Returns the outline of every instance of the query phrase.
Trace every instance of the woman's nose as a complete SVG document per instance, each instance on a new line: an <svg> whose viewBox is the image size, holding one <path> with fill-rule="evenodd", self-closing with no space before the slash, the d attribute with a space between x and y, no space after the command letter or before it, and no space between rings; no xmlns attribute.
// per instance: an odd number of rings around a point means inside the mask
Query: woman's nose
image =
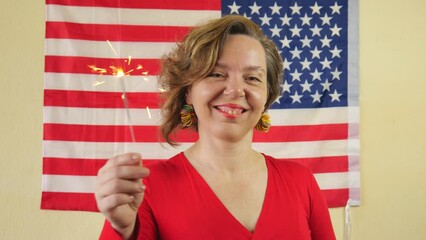
<svg viewBox="0 0 426 240"><path fill-rule="evenodd" d="M236 77L229 77L227 83L226 89L224 90L224 94L234 98L242 97L245 96L245 93L244 89L243 80L240 76L240 78Z"/></svg>

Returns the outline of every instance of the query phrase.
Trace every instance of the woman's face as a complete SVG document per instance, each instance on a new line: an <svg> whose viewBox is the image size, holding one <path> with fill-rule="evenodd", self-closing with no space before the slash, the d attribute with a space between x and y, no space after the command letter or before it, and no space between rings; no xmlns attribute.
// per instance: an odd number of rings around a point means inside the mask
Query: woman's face
<svg viewBox="0 0 426 240"><path fill-rule="evenodd" d="M263 111L267 98L267 84L266 59L264 49L258 40L244 35L229 35L225 43L224 47L212 72L206 77L195 82L190 88L187 95L187 103L193 105L198 118L198 131L200 135L213 136L232 141L237 141L248 134L251 134Z"/></svg>

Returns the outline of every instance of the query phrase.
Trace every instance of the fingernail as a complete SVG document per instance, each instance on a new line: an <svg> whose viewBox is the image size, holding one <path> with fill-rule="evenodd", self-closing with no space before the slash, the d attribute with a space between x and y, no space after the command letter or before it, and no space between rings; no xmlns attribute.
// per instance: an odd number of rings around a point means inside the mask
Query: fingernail
<svg viewBox="0 0 426 240"><path fill-rule="evenodd" d="M140 155L138 154L133 154L132 157L133 160L139 160L140 159Z"/></svg>
<svg viewBox="0 0 426 240"><path fill-rule="evenodd" d="M142 184L140 187L140 190L144 191L146 188L146 186Z"/></svg>
<svg viewBox="0 0 426 240"><path fill-rule="evenodd" d="M132 194L130 197L130 201L133 201L135 198Z"/></svg>

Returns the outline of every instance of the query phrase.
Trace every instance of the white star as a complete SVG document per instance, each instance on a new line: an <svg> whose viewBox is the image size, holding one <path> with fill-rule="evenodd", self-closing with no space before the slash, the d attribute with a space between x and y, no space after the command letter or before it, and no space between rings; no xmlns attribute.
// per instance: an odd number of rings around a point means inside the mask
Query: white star
<svg viewBox="0 0 426 240"><path fill-rule="evenodd" d="M334 5L334 6L329 7L332 9L332 14L336 13L339 14L340 14L340 8L342 8L342 6L337 5L337 0Z"/></svg>
<svg viewBox="0 0 426 240"><path fill-rule="evenodd" d="M233 5L228 5L228 6L231 10L230 14L234 13L239 14L239 13L238 9L242 6L236 5L236 3L234 0Z"/></svg>
<svg viewBox="0 0 426 240"><path fill-rule="evenodd" d="M289 17L288 18L287 13L285 13L283 17L280 18L280 19L282 22L282 26L286 25L290 26L290 21L293 19Z"/></svg>
<svg viewBox="0 0 426 240"><path fill-rule="evenodd" d="M280 95L279 95L274 102L279 103L277 104L281 104L280 101L280 99L284 96Z"/></svg>
<svg viewBox="0 0 426 240"><path fill-rule="evenodd" d="M297 81L301 81L300 78L300 77L302 74L301 72L300 74L296 68L295 71L292 73L289 74L292 76L292 82L296 81L297 79Z"/></svg>
<svg viewBox="0 0 426 240"><path fill-rule="evenodd" d="M322 74L322 72L319 72L318 69L314 69L316 70L312 73L309 74L311 74L313 79L311 80L315 81L313 80L317 80L321 81L320 77Z"/></svg>
<svg viewBox="0 0 426 240"><path fill-rule="evenodd" d="M321 36L320 32L322 29L323 28L319 28L316 23L315 26L312 28L309 29L312 31L312 36L319 35L317 36Z"/></svg>
<svg viewBox="0 0 426 240"><path fill-rule="evenodd" d="M294 6L290 7L292 11L292 15L296 14L296 13L300 15L300 9L303 8L299 6L298 7L297 2L295 2Z"/></svg>
<svg viewBox="0 0 426 240"><path fill-rule="evenodd" d="M320 61L320 62L322 65L322 69L328 68L331 69L331 68L330 64L333 63L326 58L328 57L325 57L324 61Z"/></svg>
<svg viewBox="0 0 426 240"><path fill-rule="evenodd" d="M343 72L339 71L338 70L337 66L334 71L330 73L333 75L332 81L333 80L335 79L340 80L340 74Z"/></svg>
<svg viewBox="0 0 426 240"><path fill-rule="evenodd" d="M308 61L306 57L303 62L302 60L300 63L302 64L302 70L306 69L310 70L310 66L312 63L312 61Z"/></svg>
<svg viewBox="0 0 426 240"><path fill-rule="evenodd" d="M297 25L296 25L292 28L290 28L290 30L292 33L292 37L297 36L301 37L300 36L300 32L302 29L297 27Z"/></svg>
<svg viewBox="0 0 426 240"><path fill-rule="evenodd" d="M320 59L320 55L322 51L320 49L319 51L317 47L316 46L314 50L310 50L310 51L312 55L312 59L316 58Z"/></svg>
<svg viewBox="0 0 426 240"><path fill-rule="evenodd" d="M325 90L330 91L330 86L333 84L329 82L327 78L325 82L326 83L320 83L323 87L323 92L327 91Z"/></svg>
<svg viewBox="0 0 426 240"><path fill-rule="evenodd" d="M291 88L293 84L290 84L285 81L284 80L284 84L282 86L281 84L282 90L283 93L287 92L289 93L291 92L290 88Z"/></svg>
<svg viewBox="0 0 426 240"><path fill-rule="evenodd" d="M255 13L259 15L260 15L260 12L259 12L262 7L263 6L258 6L255 1L254 4L251 6L248 7L251 9L251 15L255 14Z"/></svg>
<svg viewBox="0 0 426 240"><path fill-rule="evenodd" d="M298 50L297 45L294 50L290 50L290 51L292 55L292 59L296 58L300 59L300 55L302 51L300 50Z"/></svg>
<svg viewBox="0 0 426 240"><path fill-rule="evenodd" d="M310 25L310 21L312 18L313 17L308 17L306 13L305 13L304 17L299 18L302 20L302 26L304 25L308 25L308 26Z"/></svg>
<svg viewBox="0 0 426 240"><path fill-rule="evenodd" d="M340 36L340 30L343 28L338 28L337 24L335 24L333 28L330 28L331 32L332 30L332 35L330 36L338 35L336 36Z"/></svg>
<svg viewBox="0 0 426 240"><path fill-rule="evenodd" d="M265 13L263 17L259 18L262 22L261 24L262 26L266 24L268 26L270 25L269 21L273 18L267 16L266 13Z"/></svg>
<svg viewBox="0 0 426 240"><path fill-rule="evenodd" d="M308 83L307 79L303 84L299 85L303 87L302 93L306 91L311 92L311 89L310 89L313 84Z"/></svg>
<svg viewBox="0 0 426 240"><path fill-rule="evenodd" d="M318 90L316 90L315 94L311 95L309 95L313 98L313 102L311 103L319 102L317 103L321 103L321 96L323 95L319 94Z"/></svg>
<svg viewBox="0 0 426 240"><path fill-rule="evenodd" d="M315 2L315 5L310 7L312 10L312 15L316 13L320 15L320 10L322 7L323 6L318 6L318 4L319 3Z"/></svg>
<svg viewBox="0 0 426 240"><path fill-rule="evenodd" d="M274 6L270 7L270 8L272 11L271 15L277 14L280 15L280 9L283 7L278 6L276 2L275 1Z"/></svg>
<svg viewBox="0 0 426 240"><path fill-rule="evenodd" d="M246 18L251 20L251 17L246 14L248 13L244 12L243 16Z"/></svg>
<svg viewBox="0 0 426 240"><path fill-rule="evenodd" d="M310 44L312 40L313 39L309 39L306 34L304 38L304 39L299 40L302 42L302 48L305 47L306 47L310 48Z"/></svg>
<svg viewBox="0 0 426 240"><path fill-rule="evenodd" d="M298 102L301 103L301 99L302 95L299 95L296 90L294 95L290 95L290 96L292 99L292 103Z"/></svg>
<svg viewBox="0 0 426 240"><path fill-rule="evenodd" d="M332 58L338 57L338 58L342 57L340 55L340 52L342 52L342 50L338 49L336 45L333 50L330 50L331 55L332 53Z"/></svg>
<svg viewBox="0 0 426 240"><path fill-rule="evenodd" d="M276 24L275 24L274 28L270 28L270 30L272 33L271 37L278 36L276 37L280 37L280 32L283 30L280 28L278 28Z"/></svg>
<svg viewBox="0 0 426 240"><path fill-rule="evenodd" d="M285 39L279 40L282 44L282 48L286 47L290 48L290 44L292 41L293 40L289 40L286 35L284 38Z"/></svg>
<svg viewBox="0 0 426 240"><path fill-rule="evenodd" d="M288 70L290 71L290 67L293 62L289 61L286 59L284 59L283 66L283 70L287 69Z"/></svg>
<svg viewBox="0 0 426 240"><path fill-rule="evenodd" d="M327 13L325 13L324 17L320 17L322 21L322 25L330 25L330 21L332 18L333 17L329 17Z"/></svg>
<svg viewBox="0 0 426 240"><path fill-rule="evenodd" d="M332 94L329 94L332 99L331 98L331 102L337 101L340 102L340 96L343 94L339 94L336 89Z"/></svg>
<svg viewBox="0 0 426 240"><path fill-rule="evenodd" d="M332 39L327 39L329 38L325 35L323 39L320 39L320 40L322 43L322 48L324 48L326 46L330 47L330 41L331 43Z"/></svg>

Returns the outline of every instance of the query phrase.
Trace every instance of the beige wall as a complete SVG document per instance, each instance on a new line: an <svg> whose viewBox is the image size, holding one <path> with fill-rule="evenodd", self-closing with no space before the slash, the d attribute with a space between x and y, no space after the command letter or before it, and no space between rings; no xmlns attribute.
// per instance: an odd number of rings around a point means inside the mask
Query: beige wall
<svg viewBox="0 0 426 240"><path fill-rule="evenodd" d="M421 0L398 1L394 0L360 0L360 69L362 162L361 166L362 206L351 210L352 216L352 240L369 240L426 239L426 62L426 33L419 33L419 29L426 30L426 2ZM47 211L39 210L41 182L42 130L42 116L44 29L44 1L32 1L17 0L2 2L0 13L0 151L0 239L96 239L101 228L102 216L94 213ZM338 239L342 239L344 223L344 209L331 209L334 226Z"/></svg>

